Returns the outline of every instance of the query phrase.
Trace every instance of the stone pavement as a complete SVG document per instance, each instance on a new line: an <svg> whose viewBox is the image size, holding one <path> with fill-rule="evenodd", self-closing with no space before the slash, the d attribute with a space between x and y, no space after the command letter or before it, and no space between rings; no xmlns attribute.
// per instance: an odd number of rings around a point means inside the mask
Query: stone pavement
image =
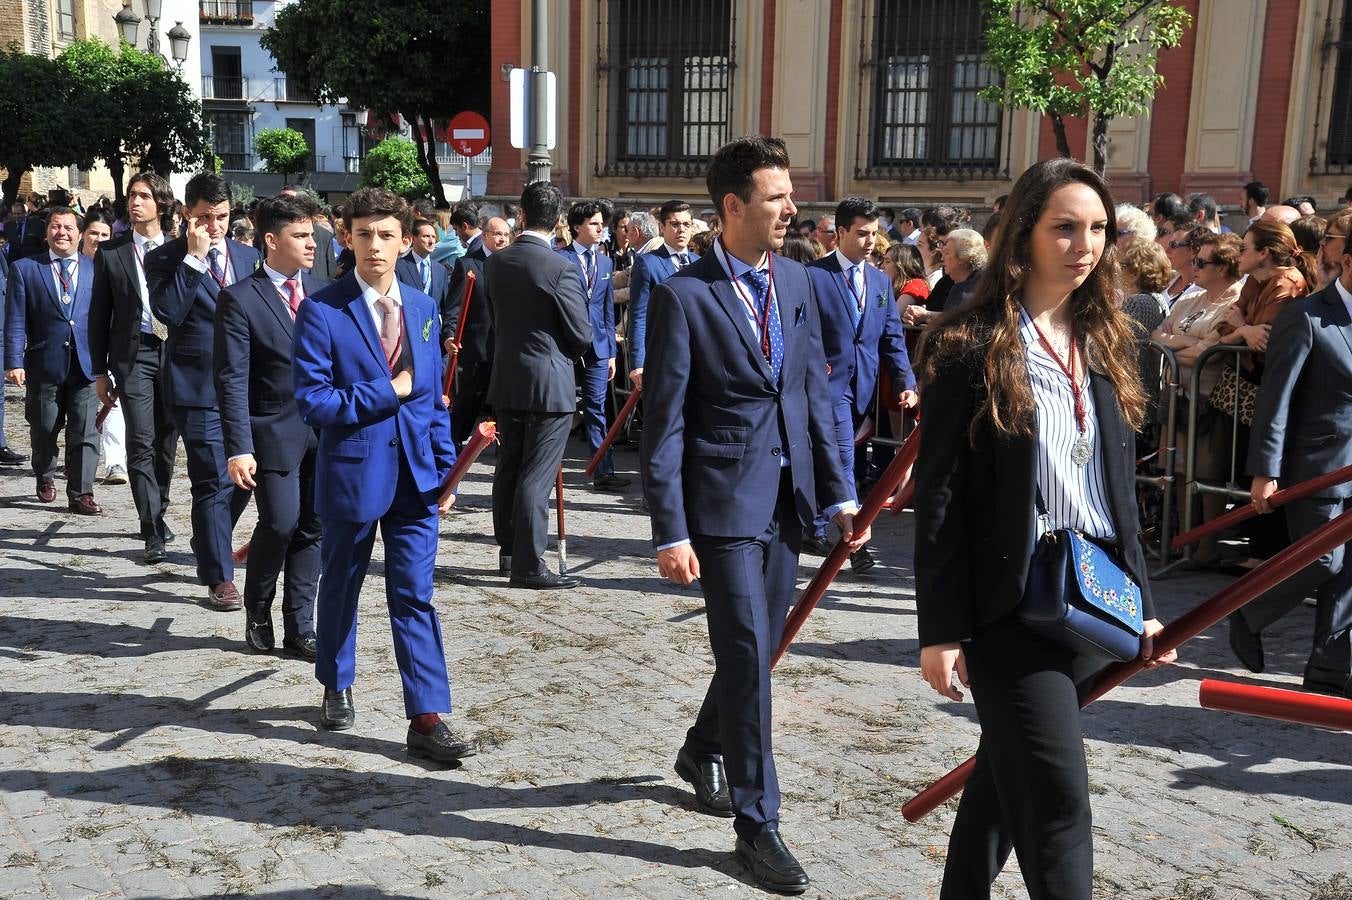
<svg viewBox="0 0 1352 900"><path fill-rule="evenodd" d="M28 473L7 469L0 481L0 897L409 897L759 897L731 857L730 823L697 814L670 764L712 671L699 594L658 581L636 492L601 496L587 489L576 445L568 465L568 558L587 586L571 593L512 590L497 575L488 504L488 465L476 466L454 515L443 521L437 593L460 730L476 735L484 751L451 772L406 759L400 692L383 608L380 545L364 592L355 730L326 734L314 726L319 687L301 662L244 653L241 615L201 608L187 544L187 484L180 468L171 523L180 536L164 566L144 567L127 487L99 488L106 516L87 520L35 502ZM1288 684L1297 680L1313 612L1303 606L1268 641L1271 673L1257 679L1236 668L1219 628L1186 648L1183 664L1142 678L1090 709L1085 718L1096 819L1097 896L1108 898L1350 898L1352 887L1352 736L1201 710L1195 694L1201 677ZM909 514L881 521L875 544L884 563L870 579L842 577L776 674L777 753L784 791L783 832L815 881L810 897L934 897L954 805L910 826L898 815L902 802L975 749L973 707L939 701L917 675ZM1224 583L1214 576L1188 575L1156 584L1163 616L1173 617ZM9 391L11 445L28 447L15 390ZM1024 896L1013 860L995 887L999 897ZM622 448L617 465L632 473L636 455Z"/></svg>

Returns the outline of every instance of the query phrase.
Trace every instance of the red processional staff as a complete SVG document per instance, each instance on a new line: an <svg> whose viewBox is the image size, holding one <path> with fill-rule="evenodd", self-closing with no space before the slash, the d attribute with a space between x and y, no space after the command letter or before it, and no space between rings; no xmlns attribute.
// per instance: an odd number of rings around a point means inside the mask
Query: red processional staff
<svg viewBox="0 0 1352 900"><path fill-rule="evenodd" d="M464 329L468 310L476 277L475 272L471 271L466 274L466 281L451 352L446 370L443 391L445 397L450 398Z"/></svg>
<svg viewBox="0 0 1352 900"><path fill-rule="evenodd" d="M632 415L640 398L641 390L636 387L630 393L628 398L616 417L596 452L587 465L585 472L588 476L594 476L597 468L608 450Z"/></svg>
<svg viewBox="0 0 1352 900"><path fill-rule="evenodd" d="M1352 700L1334 696L1324 696L1298 691L1204 679L1199 688L1199 703L1203 708L1237 713L1337 730L1352 731Z"/></svg>

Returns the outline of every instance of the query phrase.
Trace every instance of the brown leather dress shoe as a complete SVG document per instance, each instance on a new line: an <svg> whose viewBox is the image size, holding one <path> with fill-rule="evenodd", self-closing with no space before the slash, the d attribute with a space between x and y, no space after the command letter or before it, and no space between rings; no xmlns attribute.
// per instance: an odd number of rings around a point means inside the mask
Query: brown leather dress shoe
<svg viewBox="0 0 1352 900"><path fill-rule="evenodd" d="M233 582L229 581L208 588L207 595L204 605L211 609L219 611L236 611L243 607L242 598Z"/></svg>
<svg viewBox="0 0 1352 900"><path fill-rule="evenodd" d="M81 515L96 516L102 514L102 509L95 501L92 494L83 494L69 501L69 510Z"/></svg>
<svg viewBox="0 0 1352 900"><path fill-rule="evenodd" d="M55 502L56 493L54 481L39 481L36 490L36 495L39 502L46 503Z"/></svg>

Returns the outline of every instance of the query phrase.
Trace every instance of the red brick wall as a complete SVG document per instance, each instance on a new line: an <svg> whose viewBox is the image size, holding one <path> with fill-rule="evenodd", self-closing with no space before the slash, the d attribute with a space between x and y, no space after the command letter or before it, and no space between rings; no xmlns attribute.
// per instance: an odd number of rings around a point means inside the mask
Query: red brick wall
<svg viewBox="0 0 1352 900"><path fill-rule="evenodd" d="M825 128L823 193L821 197L802 196L804 200L829 199L836 197L836 178L838 151L839 113L839 102L840 90L828 91L824 126ZM841 25L843 0L832 0L831 4L828 61L827 70L830 74L829 83L838 88L841 62Z"/></svg>
<svg viewBox="0 0 1352 900"><path fill-rule="evenodd" d="M501 78L502 65L523 66L527 61L522 58L521 43L522 28L521 4L515 0L494 4L491 20L490 53L491 65L487 75L491 80L491 102L490 121L494 154L487 181L487 193L498 195L519 195L525 179L524 152L512 148L510 142L510 95L508 82Z"/></svg>
<svg viewBox="0 0 1352 900"><path fill-rule="evenodd" d="M1285 192L1280 183L1286 145L1287 120L1300 0L1269 0L1267 6L1261 68L1261 86L1258 93L1251 169L1256 179L1265 183L1273 193L1273 202L1279 201Z"/></svg>
<svg viewBox="0 0 1352 900"><path fill-rule="evenodd" d="M1192 15L1193 22L1184 32L1178 47L1160 52L1158 71L1164 78L1164 86L1157 92L1151 114L1151 127L1148 168L1152 180L1147 190L1151 194L1180 191L1186 155L1187 123L1192 111L1192 82L1196 43L1196 25L1200 1L1187 0L1184 4Z"/></svg>
<svg viewBox="0 0 1352 900"><path fill-rule="evenodd" d="M769 135L772 127L772 109L774 98L774 61L777 0L765 0L764 7L763 33L764 37L762 60L759 130L762 135Z"/></svg>

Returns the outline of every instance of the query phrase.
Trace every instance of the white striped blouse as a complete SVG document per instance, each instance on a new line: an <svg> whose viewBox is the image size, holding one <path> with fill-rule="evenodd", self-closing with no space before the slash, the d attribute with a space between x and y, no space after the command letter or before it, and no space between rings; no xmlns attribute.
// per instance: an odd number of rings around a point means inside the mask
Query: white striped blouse
<svg viewBox="0 0 1352 900"><path fill-rule="evenodd" d="M1061 367L1042 345L1032 321L1025 310L1021 310L1021 337L1024 343L1026 360L1037 413L1037 482L1047 507L1052 529L1071 528L1093 537L1108 540L1116 539L1103 468L1103 453L1098 439L1094 399L1088 374L1084 372L1081 395L1086 414L1086 437L1094 451L1088 465L1078 465L1071 458L1072 447L1079 435L1074 409L1074 393Z"/></svg>

